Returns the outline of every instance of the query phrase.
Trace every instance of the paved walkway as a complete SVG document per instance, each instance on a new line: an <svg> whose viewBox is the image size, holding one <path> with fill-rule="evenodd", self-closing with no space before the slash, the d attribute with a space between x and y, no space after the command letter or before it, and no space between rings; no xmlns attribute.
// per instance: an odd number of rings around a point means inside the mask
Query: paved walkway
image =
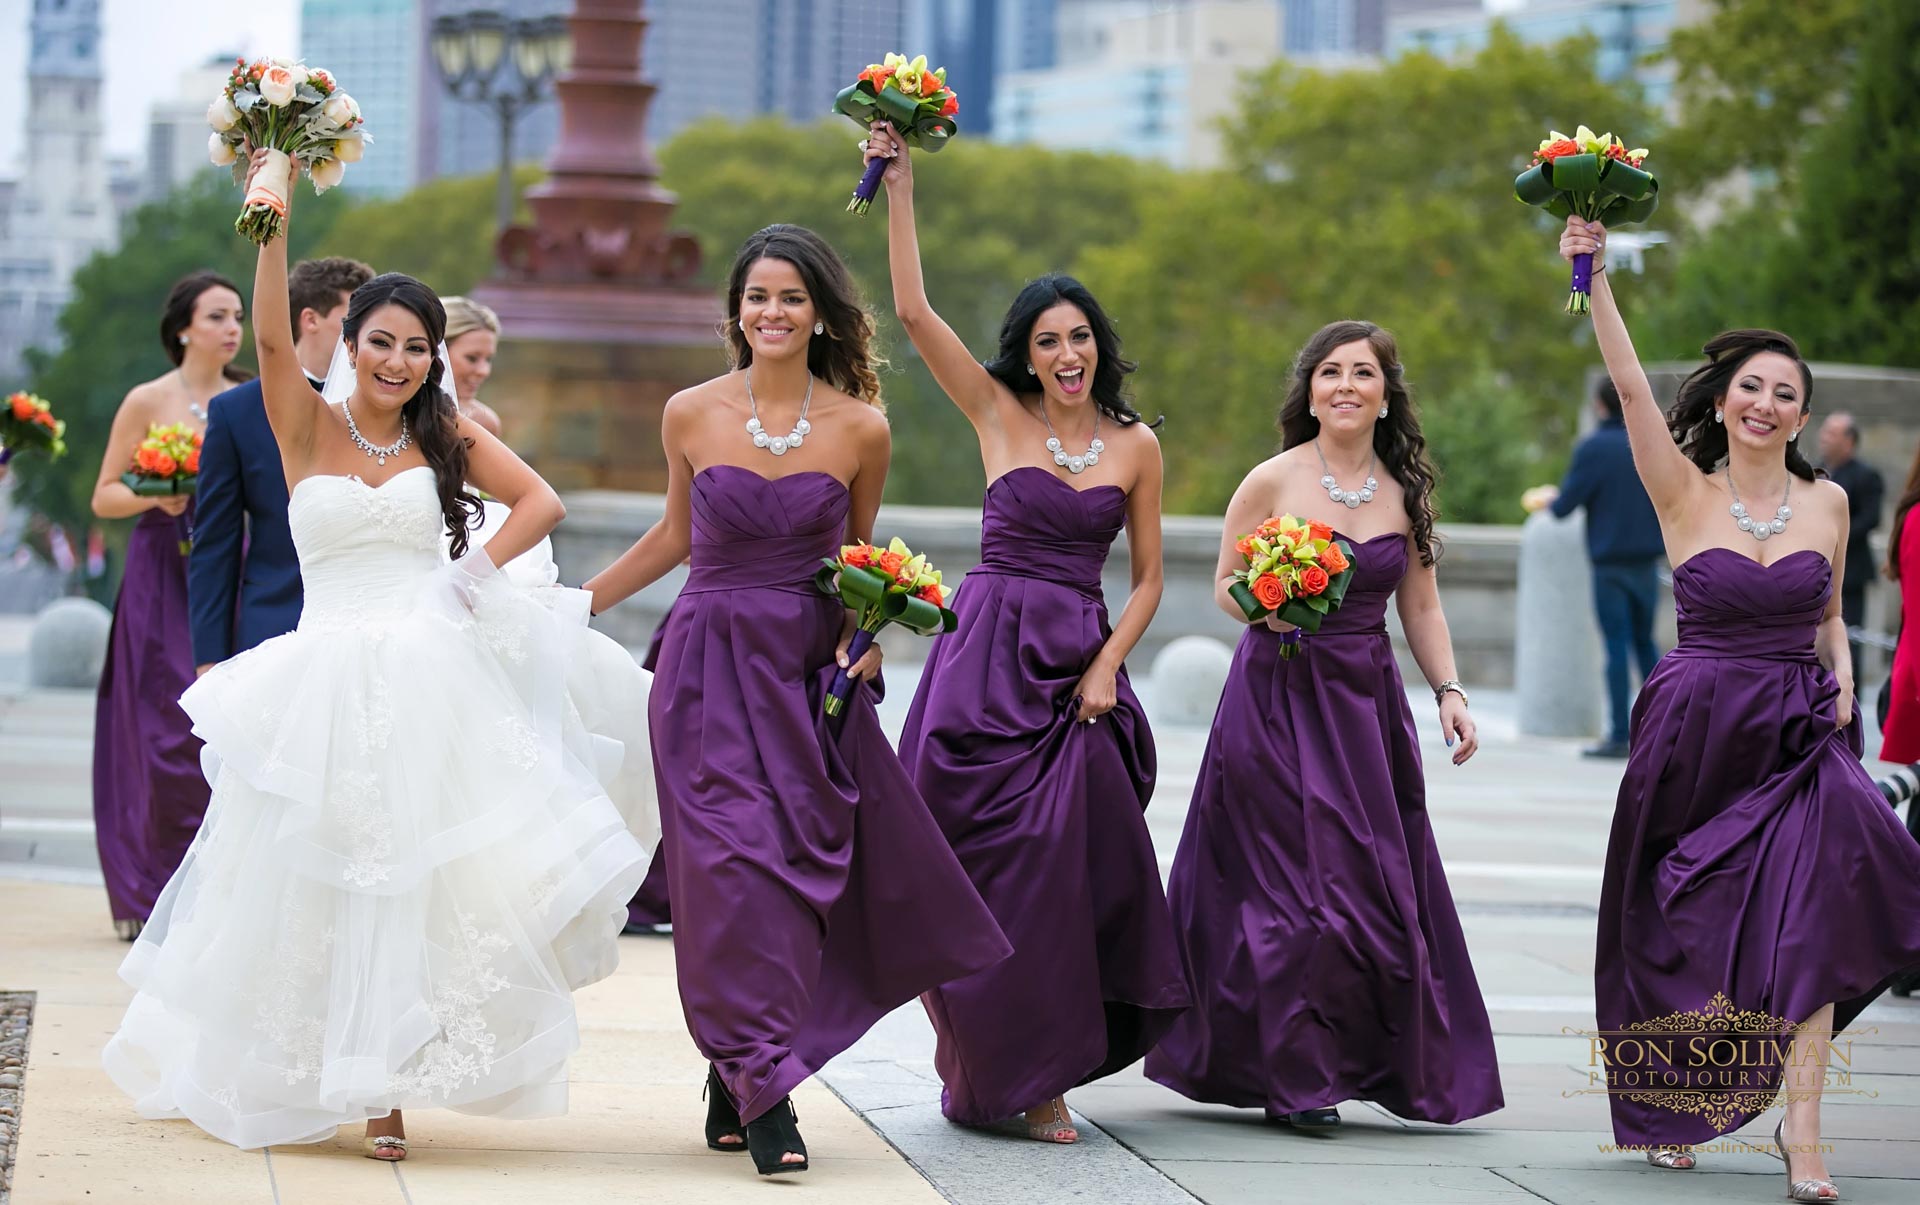
<svg viewBox="0 0 1920 1205"><path fill-rule="evenodd" d="M1509 699L1479 698L1487 747L1469 767L1451 768L1422 704L1432 814L1479 977L1493 1015L1508 1108L1457 1128L1406 1123L1363 1103L1342 1108L1348 1124L1333 1136L1303 1136L1263 1124L1256 1112L1195 1105L1129 1072L1068 1094L1087 1137L1070 1149L953 1127L939 1119L930 1030L916 1004L891 1016L796 1099L818 1166L782 1189L832 1201L1100 1201L1114 1205L1217 1205L1298 1200L1425 1205L1456 1201L1699 1202L1780 1200L1779 1162L1739 1139L1770 1134L1773 1114L1689 1173L1655 1172L1637 1158L1601 1150L1610 1136L1603 1099L1586 1095L1585 1042L1562 1027L1590 1027L1594 906L1618 766L1580 760L1574 743L1517 741ZM766 1190L742 1159L710 1154L699 1139L701 1062L683 1031L667 940L624 938L620 973L579 996L586 1045L574 1065L573 1113L542 1123L491 1122L434 1111L415 1118L415 1156L397 1169L362 1160L350 1144L237 1153L182 1123L141 1122L98 1070L98 1052L127 998L113 971L123 947L110 939L98 887L87 884L86 767L91 698L79 695L6 695L0 686L0 986L38 992L13 1199L21 1205L73 1201L367 1202L732 1201ZM1829 1165L1849 1202L1910 1202L1920 1196L1920 1001L1884 999L1865 1016L1852 1095L1828 1098ZM1149 820L1164 863L1175 848L1205 732L1159 725L1162 779ZM896 725L911 683L896 682L887 717Z"/></svg>

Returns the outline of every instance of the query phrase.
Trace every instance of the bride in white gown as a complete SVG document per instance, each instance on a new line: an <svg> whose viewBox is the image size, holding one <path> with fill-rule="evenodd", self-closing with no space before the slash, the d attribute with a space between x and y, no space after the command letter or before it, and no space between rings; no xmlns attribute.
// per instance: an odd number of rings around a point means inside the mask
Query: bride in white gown
<svg viewBox="0 0 1920 1205"><path fill-rule="evenodd" d="M325 1140L343 1123L368 1122L367 1154L404 1158L400 1110L431 1106L506 1117L548 1116L566 1110L566 1061L580 1043L571 992L612 972L626 904L644 875L657 824L644 723L649 678L618 645L587 628L588 595L554 586L537 548L564 512L552 489L492 436L455 414L435 354L445 313L424 284L393 273L355 292L342 331L354 359L352 397L332 408L308 384L292 354L284 237L261 248L253 302L265 400L292 488L288 516L304 576L305 605L298 629L214 668L181 698L205 749L214 794L200 833L120 971L138 993L102 1058L144 1117L186 1117L211 1135L244 1148ZM507 514L466 545L479 510L465 482L504 502Z"/></svg>

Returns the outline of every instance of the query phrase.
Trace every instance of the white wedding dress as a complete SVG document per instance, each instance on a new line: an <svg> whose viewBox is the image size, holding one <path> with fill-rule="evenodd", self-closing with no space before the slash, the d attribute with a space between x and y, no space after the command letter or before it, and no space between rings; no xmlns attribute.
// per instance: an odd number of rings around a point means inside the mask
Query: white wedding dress
<svg viewBox="0 0 1920 1205"><path fill-rule="evenodd" d="M216 667L180 700L205 743L213 798L199 834L120 971L138 993L103 1056L106 1070L146 1117L182 1117L239 1148L324 1140L338 1127L404 1108L439 1107L506 1117L548 1116L566 1110L566 1061L579 1044L571 991L612 972L627 901L643 878L658 824L644 716L650 678L619 645L586 627L588 596L552 585L550 557L532 553L481 584L470 611L449 590L444 528L432 469L416 466L375 488L351 477L308 477L293 490L288 511L306 588L299 628Z"/></svg>

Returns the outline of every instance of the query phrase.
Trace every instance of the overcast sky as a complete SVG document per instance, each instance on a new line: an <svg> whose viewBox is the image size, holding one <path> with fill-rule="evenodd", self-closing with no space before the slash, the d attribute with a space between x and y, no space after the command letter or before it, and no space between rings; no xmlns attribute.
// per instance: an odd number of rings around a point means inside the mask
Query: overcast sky
<svg viewBox="0 0 1920 1205"><path fill-rule="evenodd" d="M217 53L282 54L297 50L299 0L103 0L106 137L109 155L144 156L148 102L155 95L170 97L177 91L179 75ZM31 0L0 0L0 173L13 174L23 141L27 96L27 69Z"/></svg>

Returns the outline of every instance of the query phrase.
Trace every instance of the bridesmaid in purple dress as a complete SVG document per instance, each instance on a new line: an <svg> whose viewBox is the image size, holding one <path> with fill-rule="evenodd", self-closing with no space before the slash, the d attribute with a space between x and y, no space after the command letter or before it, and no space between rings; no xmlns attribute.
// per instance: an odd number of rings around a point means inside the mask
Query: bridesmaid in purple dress
<svg viewBox="0 0 1920 1205"><path fill-rule="evenodd" d="M1335 1126L1340 1101L1368 1099L1405 1118L1451 1124L1503 1105L1490 1026L1428 820L1419 743L1384 619L1389 602L1396 603L1409 647L1434 692L1440 728L1457 767L1478 747L1435 581L1434 474L1391 335L1369 322L1343 321L1324 327L1300 351L1280 417L1284 451L1249 472L1226 512L1215 599L1231 617L1244 619L1225 587L1244 562L1234 543L1266 518L1285 513L1334 525L1354 549L1355 575L1343 604L1289 661L1281 656L1284 624L1272 619L1247 626L1215 717L1168 891L1197 1003L1146 1061L1147 1076L1196 1100L1256 1109L1300 1129Z"/></svg>
<svg viewBox="0 0 1920 1205"><path fill-rule="evenodd" d="M1062 1093L1137 1062L1190 1002L1144 815L1157 767L1152 737L1123 665L1161 601L1161 461L1157 438L1121 396L1126 363L1112 325L1085 287L1065 276L1044 276L1023 288L1003 322L997 358L983 367L928 303L919 260L909 156L886 126L875 127L866 156L892 159L886 171L895 312L938 383L976 428L987 478L980 563L957 592L958 632L934 642L903 732L900 753L966 869L1015 947L1012 958L922 997L937 1034L944 1114L955 1122L981 1126L1023 1113L1030 1138L1063 1144L1077 1140ZM1108 624L1100 574L1111 544L1123 527L1128 536L1133 588L1116 624Z"/></svg>
<svg viewBox="0 0 1920 1205"><path fill-rule="evenodd" d="M150 425L184 423L204 433L207 405L213 396L248 378L230 367L242 341L244 310L236 285L216 273L202 270L179 281L168 295L161 321L161 342L175 369L130 391L115 414L92 499L92 511L102 519L134 519L97 697L93 765L93 802L97 844L115 930L123 940L134 940L197 832L211 795L199 761L200 743L177 700L194 679L184 559L179 547L192 522L189 497L138 497L120 480Z"/></svg>
<svg viewBox="0 0 1920 1205"><path fill-rule="evenodd" d="M811 231L779 224L753 235L737 255L727 288L727 344L734 371L669 399L661 433L670 472L666 516L588 587L600 612L661 577L691 554L690 575L667 620L649 710L682 1003L695 1043L709 1060L707 1142L714 1150L749 1150L761 1175L808 1168L788 1093L892 1009L928 989L996 963L1009 953L1005 938L963 872L881 730L869 691L859 690L836 728L823 718L823 696L851 638L853 615L812 585L820 560L849 541L870 539L890 456L890 436L868 352L873 326L839 257ZM881 662L877 646L849 668L857 679L873 680Z"/></svg>
<svg viewBox="0 0 1920 1205"><path fill-rule="evenodd" d="M1851 661L1834 578L1847 547L1848 507L1844 490L1818 477L1796 446L1811 413L1812 378L1791 339L1770 330L1729 331L1705 345L1709 362L1683 381L1671 411L1661 415L1604 273L1605 229L1574 217L1561 236L1562 255L1593 254L1592 322L1610 374L1620 393L1636 465L1658 513L1674 577L1680 640L1645 683L1634 710L1630 754L1619 794L1602 888L1595 973L1597 1017L1602 1032L1702 1008L1722 994L1737 1008L1801 1026L1777 1039L1789 1056L1727 1068L1664 1063L1645 1069L1695 1089L1721 1086L1723 1074L1770 1086L1784 1079L1789 1101L1773 1139L1795 1201L1837 1200L1821 1146L1820 1106L1833 1029L1846 1027L1894 975L1920 964L1920 854L1861 766ZM1616 1141L1646 1148L1654 1165L1684 1171L1696 1163L1688 1149L1732 1127L1662 1103L1671 1094L1628 1095L1624 1067L1609 1067ZM1736 1098L1738 1124L1757 1116L1771 1101Z"/></svg>

